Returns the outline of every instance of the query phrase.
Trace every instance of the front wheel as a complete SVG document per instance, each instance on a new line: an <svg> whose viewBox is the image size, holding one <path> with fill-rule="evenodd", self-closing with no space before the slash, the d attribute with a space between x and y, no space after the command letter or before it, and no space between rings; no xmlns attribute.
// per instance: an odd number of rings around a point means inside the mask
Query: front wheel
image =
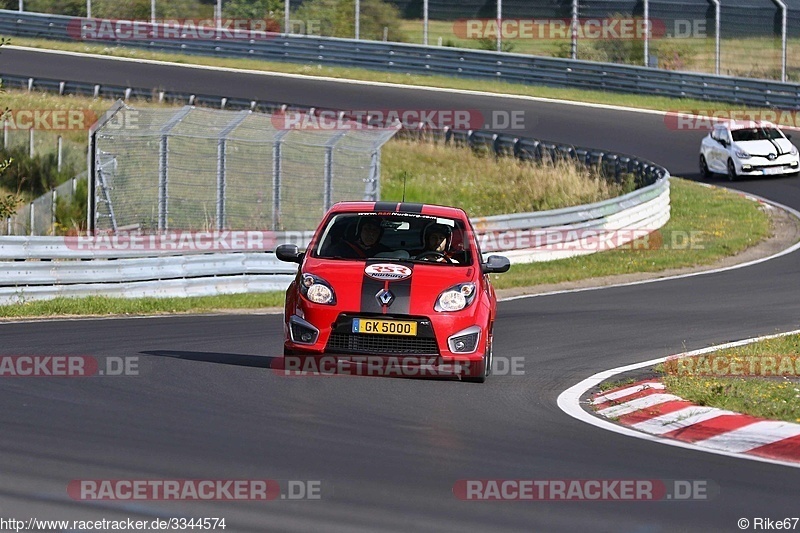
<svg viewBox="0 0 800 533"><path fill-rule="evenodd" d="M707 179L712 175L708 167L706 159L703 154L700 154L699 159L699 164L700 174L703 179Z"/></svg>
<svg viewBox="0 0 800 533"><path fill-rule="evenodd" d="M727 167L728 173L727 173L729 181L735 181L738 177L735 165L732 159L728 159Z"/></svg>
<svg viewBox="0 0 800 533"><path fill-rule="evenodd" d="M493 353L492 344L490 340L488 348L485 353L482 360L474 374L472 373L473 365L470 365L469 375L462 377L462 380L466 382L477 383L484 383L491 374L493 363Z"/></svg>

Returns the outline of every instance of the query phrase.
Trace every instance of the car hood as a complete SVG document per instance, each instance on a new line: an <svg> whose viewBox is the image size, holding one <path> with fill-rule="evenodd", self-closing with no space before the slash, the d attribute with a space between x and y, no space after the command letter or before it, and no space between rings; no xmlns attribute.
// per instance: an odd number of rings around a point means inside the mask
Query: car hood
<svg viewBox="0 0 800 533"><path fill-rule="evenodd" d="M388 261L384 259L364 261L322 260L310 258L303 265L302 272L312 274L325 280L333 287L336 297L336 306L343 312L427 315L431 313L436 300L441 292L460 283L477 282L481 274L478 268L473 266L457 266ZM384 307L377 299L378 294L387 290L391 292L391 303ZM391 272L386 275L387 279L375 279L383 277L381 270L399 270L401 273ZM369 268L371 275L366 274Z"/></svg>
<svg viewBox="0 0 800 533"><path fill-rule="evenodd" d="M792 143L786 139L773 139L774 144L767 140L739 141L735 142L734 145L752 155L761 155L766 156L770 154L776 154L776 150L775 145L779 146L783 153L789 153L792 147Z"/></svg>

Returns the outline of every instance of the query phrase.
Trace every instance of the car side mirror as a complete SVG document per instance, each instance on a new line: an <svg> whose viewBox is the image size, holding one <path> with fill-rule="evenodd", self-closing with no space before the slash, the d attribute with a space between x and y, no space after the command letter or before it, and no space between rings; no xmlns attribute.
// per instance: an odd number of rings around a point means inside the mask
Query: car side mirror
<svg viewBox="0 0 800 533"><path fill-rule="evenodd" d="M723 147L727 147L728 145L728 144L727 140L723 139L721 139L718 141Z"/></svg>
<svg viewBox="0 0 800 533"><path fill-rule="evenodd" d="M305 252L300 252L298 246L294 244L282 244L277 247L275 251L276 256L279 260L287 262L292 262L300 264L305 256Z"/></svg>
<svg viewBox="0 0 800 533"><path fill-rule="evenodd" d="M511 265L509 259L503 256L493 255L488 257L486 262L482 264L482 272L486 274L493 273L503 273L508 271Z"/></svg>

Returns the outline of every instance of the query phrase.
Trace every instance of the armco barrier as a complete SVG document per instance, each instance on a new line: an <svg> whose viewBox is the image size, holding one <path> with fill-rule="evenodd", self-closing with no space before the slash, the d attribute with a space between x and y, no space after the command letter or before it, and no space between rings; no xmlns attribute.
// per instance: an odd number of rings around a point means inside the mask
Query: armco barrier
<svg viewBox="0 0 800 533"><path fill-rule="evenodd" d="M107 44L121 44L155 50L223 57L256 58L268 60L358 67L406 73L453 75L518 83L604 90L626 93L646 94L770 107L793 108L800 106L800 85L773 81L663 70L653 68L524 55L508 53L406 44L279 34L272 34L271 38L202 40L198 39L161 39L145 41L125 40L85 41ZM63 16L0 10L0 35L43 38L75 41L74 33L86 19Z"/></svg>
<svg viewBox="0 0 800 533"><path fill-rule="evenodd" d="M93 247L86 241L80 246L64 237L0 237L0 305L63 296L75 297L94 295L125 297L143 297L194 296L284 290L294 276L296 266L278 261L270 252L245 252L213 253L198 249L191 253L168 250ZM637 235L660 228L669 218L669 182L665 176L653 184L618 198L584 206L553 211L487 217L473 220L479 239L487 249L485 254L498 253L506 255L515 263L550 260L592 253L599 250L589 236L623 232L630 238L615 241L615 247L624 244ZM515 239L520 231L535 231L544 236L544 245L520 249ZM310 237L309 233L279 237L276 242L295 242L304 246ZM574 235L555 244L547 239L548 234L562 236Z"/></svg>

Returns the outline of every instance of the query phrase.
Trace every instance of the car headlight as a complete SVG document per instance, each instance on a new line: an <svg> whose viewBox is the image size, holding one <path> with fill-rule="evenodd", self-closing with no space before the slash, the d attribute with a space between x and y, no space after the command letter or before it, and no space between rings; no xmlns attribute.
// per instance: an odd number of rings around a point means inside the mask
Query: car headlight
<svg viewBox="0 0 800 533"><path fill-rule="evenodd" d="M747 159L751 158L751 155L743 150L736 148L734 152L737 157L741 159Z"/></svg>
<svg viewBox="0 0 800 533"><path fill-rule="evenodd" d="M790 154L794 156L797 155L798 155L798 151L796 147L793 144L790 150Z"/></svg>
<svg viewBox="0 0 800 533"><path fill-rule="evenodd" d="M441 293L437 299L434 309L441 312L452 312L461 310L470 305L475 298L476 288L474 283L463 283L452 287Z"/></svg>
<svg viewBox="0 0 800 533"><path fill-rule="evenodd" d="M331 305L335 304L335 294L329 283L321 278L310 274L303 274L301 279L300 292L305 298L314 303Z"/></svg>

